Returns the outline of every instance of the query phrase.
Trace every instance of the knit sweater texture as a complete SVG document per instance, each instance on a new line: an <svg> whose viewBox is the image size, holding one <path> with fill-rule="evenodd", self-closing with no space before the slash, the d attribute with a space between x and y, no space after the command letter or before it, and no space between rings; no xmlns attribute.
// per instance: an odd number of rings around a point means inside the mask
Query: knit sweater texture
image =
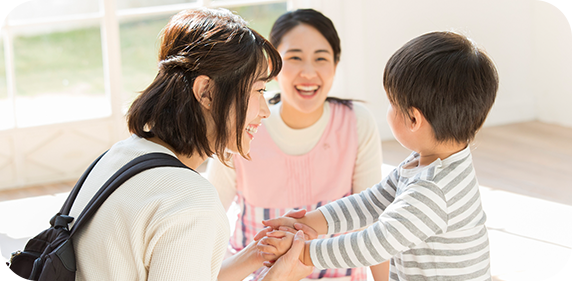
<svg viewBox="0 0 572 281"><path fill-rule="evenodd" d="M219 272L230 234L228 220L215 188L204 178L197 173L188 169L169 167L161 167L148 170L134 176L117 189L103 204L89 223L73 238L77 267L76 280L98 281L103 280L216 280ZM153 152L161 152L175 156L171 151L164 147L136 136L131 137L115 144L98 163L87 178L73 206L70 215L76 217L106 180L122 166L138 156Z"/></svg>

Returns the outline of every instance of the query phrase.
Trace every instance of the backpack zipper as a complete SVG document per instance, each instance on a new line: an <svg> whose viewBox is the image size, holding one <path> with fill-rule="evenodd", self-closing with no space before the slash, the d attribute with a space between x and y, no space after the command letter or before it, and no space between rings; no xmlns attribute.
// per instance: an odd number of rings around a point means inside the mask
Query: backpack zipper
<svg viewBox="0 0 572 281"><path fill-rule="evenodd" d="M19 250L17 251L12 253L12 255L10 255L10 263L12 263L13 259L18 256L23 252Z"/></svg>

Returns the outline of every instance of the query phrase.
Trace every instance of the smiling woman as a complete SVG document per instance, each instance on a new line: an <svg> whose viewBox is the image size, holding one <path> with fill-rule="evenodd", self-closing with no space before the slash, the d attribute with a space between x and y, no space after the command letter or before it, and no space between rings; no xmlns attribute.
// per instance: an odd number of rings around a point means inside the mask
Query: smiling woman
<svg viewBox="0 0 572 281"><path fill-rule="evenodd" d="M282 215L293 207L312 210L332 200L359 192L381 180L381 149L375 121L363 105L351 101L328 97L333 82L341 51L340 40L332 21L319 12L310 8L288 12L279 17L272 28L269 39L282 56L283 69L276 78L281 92L271 100L271 116L263 121L252 143L249 162L236 156L230 162L210 161L207 174L210 181L214 184L225 207L238 206L239 215L230 244L234 252L247 246L257 232L264 228L260 221ZM353 269L317 270L307 277L312 279L331 278L338 280L366 280L366 268ZM388 280L387 264L382 264L375 280ZM224 163L235 168L229 169Z"/></svg>
<svg viewBox="0 0 572 281"><path fill-rule="evenodd" d="M102 205L86 227L79 229L73 239L77 268L76 280L241 280L250 272L272 258L261 253L253 241L240 257L223 265L222 260L228 242L229 230L228 220L213 186L195 171L202 162L215 153L224 159L228 150L245 157L249 153L253 130L269 113L263 94L264 84L277 75L281 68L280 56L273 46L258 33L247 26L243 19L225 9L190 9L181 11L171 18L160 34L159 69L154 79L133 102L126 116L129 130L134 135L114 144L91 170L76 198L69 214L77 218L105 181L126 163L139 156L157 152L173 156L190 169L168 167L148 170L125 181ZM92 262L103 256L107 258L96 263Z"/></svg>
<svg viewBox="0 0 572 281"><path fill-rule="evenodd" d="M304 24L299 24L283 35L281 39L275 43L284 61L284 67L277 80L281 90L282 109L281 115L287 125L294 129L300 129L308 127L316 122L323 114L323 104L332 86L340 50L334 51L332 46L319 30L310 25ZM278 36L274 31L272 39Z"/></svg>

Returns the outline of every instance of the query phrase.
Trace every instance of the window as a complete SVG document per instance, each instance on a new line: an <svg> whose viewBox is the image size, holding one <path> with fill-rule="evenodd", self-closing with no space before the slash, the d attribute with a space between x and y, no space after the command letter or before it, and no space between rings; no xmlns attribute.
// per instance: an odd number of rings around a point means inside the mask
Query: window
<svg viewBox="0 0 572 281"><path fill-rule="evenodd" d="M7 129L13 127L14 120L13 119L12 106L8 97L7 85L6 74L6 65L4 53L4 41L0 37L0 130Z"/></svg>
<svg viewBox="0 0 572 281"><path fill-rule="evenodd" d="M129 19L121 20L120 27L123 82L123 100L126 101L123 108L124 113L136 96L152 82L157 72L157 58L159 43L159 34L161 30L166 24L171 16L177 12L176 10L165 15L141 16L136 19ZM286 2L282 3L277 3L232 7L226 8L235 12L249 22L250 26L264 36L268 37L272 25L277 18L286 11ZM277 83L270 83L267 88L268 90L275 89L271 86ZM232 1L225 1L219 3L234 2ZM169 2L180 2L175 0ZM149 0L148 2L157 2Z"/></svg>
<svg viewBox="0 0 572 281"><path fill-rule="evenodd" d="M253 0L249 1L145 0L33 0L21 4L9 13L6 28L2 29L6 43L10 48L0 47L0 130L108 117L114 114L123 114L137 94L152 82L157 70L158 35L171 16L183 9L198 7L203 4L219 7L224 7L236 12L248 21L255 30L267 37L273 21L287 9L286 1ZM119 87L107 87L106 74L109 70L106 61L106 52L119 52L121 56L121 93L108 92ZM111 3L115 5L119 35L118 39L104 37L102 26L108 16L104 14L102 7ZM119 40L120 50L105 50L105 40ZM122 103L123 112L111 112L118 106L111 103ZM14 65L8 70L4 53ZM109 98L118 94L121 98Z"/></svg>
<svg viewBox="0 0 572 281"><path fill-rule="evenodd" d="M108 116L111 114L109 103L106 98L104 85L100 27L96 26L87 26L78 29L55 31L49 33L28 35L24 34L15 36L14 42L14 49L16 97L15 106L17 127L24 127Z"/></svg>

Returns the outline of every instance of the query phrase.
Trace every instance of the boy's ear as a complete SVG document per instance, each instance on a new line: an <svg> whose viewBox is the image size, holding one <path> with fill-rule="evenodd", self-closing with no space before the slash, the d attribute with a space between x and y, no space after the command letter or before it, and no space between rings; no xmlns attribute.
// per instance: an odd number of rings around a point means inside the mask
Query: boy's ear
<svg viewBox="0 0 572 281"><path fill-rule="evenodd" d="M193 92L197 101L199 101L206 109L210 109L212 100L211 94L209 90L209 87L210 79L208 76L204 75L199 75L199 76L195 78L193 85Z"/></svg>
<svg viewBox="0 0 572 281"><path fill-rule="evenodd" d="M418 108L412 107L409 111L409 129L413 132L417 131L423 126L426 121L424 116Z"/></svg>

